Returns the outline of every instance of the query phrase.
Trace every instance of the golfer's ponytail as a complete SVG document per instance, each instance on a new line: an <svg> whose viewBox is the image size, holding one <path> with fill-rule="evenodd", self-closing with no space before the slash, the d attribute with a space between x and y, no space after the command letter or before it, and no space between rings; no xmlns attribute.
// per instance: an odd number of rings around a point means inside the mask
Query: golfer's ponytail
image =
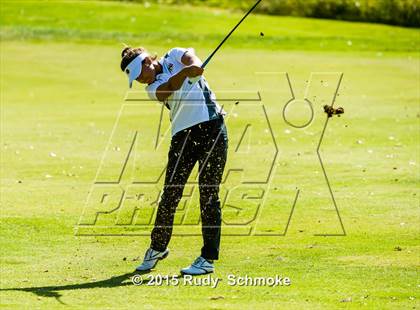
<svg viewBox="0 0 420 310"><path fill-rule="evenodd" d="M125 47L121 53L121 58L124 58L126 55L131 49L132 48L128 46L126 47Z"/></svg>

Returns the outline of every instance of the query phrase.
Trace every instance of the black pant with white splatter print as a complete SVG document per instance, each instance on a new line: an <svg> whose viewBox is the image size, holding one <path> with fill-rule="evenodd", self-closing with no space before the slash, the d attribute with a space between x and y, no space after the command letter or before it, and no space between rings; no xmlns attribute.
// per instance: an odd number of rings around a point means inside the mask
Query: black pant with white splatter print
<svg viewBox="0 0 420 310"><path fill-rule="evenodd" d="M228 140L226 127L222 115L219 118L198 124L177 133L172 137L170 149L168 155L168 164L166 172L164 189L159 204L154 228L151 235L151 246L154 250L161 251L165 250L171 238L175 212L179 202L182 198L184 187L197 161L199 165L199 179L200 205L203 238L204 244L201 250L201 257L211 260L216 260L219 256L219 250L221 230L221 210L219 196L219 189L227 157Z"/></svg>

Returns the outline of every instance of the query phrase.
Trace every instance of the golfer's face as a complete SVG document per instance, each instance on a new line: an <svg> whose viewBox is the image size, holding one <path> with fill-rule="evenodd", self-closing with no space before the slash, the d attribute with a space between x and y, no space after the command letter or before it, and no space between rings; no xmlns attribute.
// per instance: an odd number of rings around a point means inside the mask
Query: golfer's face
<svg viewBox="0 0 420 310"><path fill-rule="evenodd" d="M141 74L136 80L141 83L144 84L150 84L154 82L156 73L155 70L155 68L152 60L148 57L144 59L142 66L142 70Z"/></svg>

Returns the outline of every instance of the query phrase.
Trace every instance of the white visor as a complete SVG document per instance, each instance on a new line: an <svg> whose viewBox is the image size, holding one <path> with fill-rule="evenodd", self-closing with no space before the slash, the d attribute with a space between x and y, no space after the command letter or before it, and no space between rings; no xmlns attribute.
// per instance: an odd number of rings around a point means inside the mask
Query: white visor
<svg viewBox="0 0 420 310"><path fill-rule="evenodd" d="M139 55L130 62L124 70L128 77L129 81L129 86L131 89L133 81L137 79L141 74L142 68L142 63L144 59L148 56L148 54L144 52Z"/></svg>

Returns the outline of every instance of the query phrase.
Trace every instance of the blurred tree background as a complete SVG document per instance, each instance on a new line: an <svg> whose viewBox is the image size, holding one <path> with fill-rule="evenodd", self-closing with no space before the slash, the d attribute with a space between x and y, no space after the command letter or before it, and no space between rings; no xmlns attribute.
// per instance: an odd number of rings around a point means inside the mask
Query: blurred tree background
<svg viewBox="0 0 420 310"><path fill-rule="evenodd" d="M279 15L298 16L342 20L380 23L412 27L420 27L420 0L265 0L260 3L256 10L258 12L273 15ZM131 2L142 2L146 5L153 3L170 4L181 4L200 5L245 10L249 9L257 0L121 0Z"/></svg>

